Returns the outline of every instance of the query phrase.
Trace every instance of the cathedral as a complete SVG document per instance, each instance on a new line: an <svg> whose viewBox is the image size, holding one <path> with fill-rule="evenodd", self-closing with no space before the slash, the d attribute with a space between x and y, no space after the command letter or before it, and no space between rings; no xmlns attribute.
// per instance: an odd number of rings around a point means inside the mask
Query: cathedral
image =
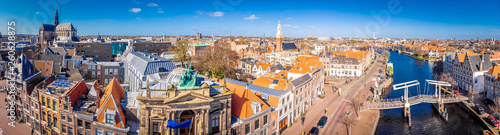
<svg viewBox="0 0 500 135"><path fill-rule="evenodd" d="M79 40L76 33L78 32L76 30L71 23L61 24L59 24L58 14L58 10L56 10L53 24L42 24L42 25L39 31L38 43L44 46L51 45L56 41L73 42L78 42Z"/></svg>

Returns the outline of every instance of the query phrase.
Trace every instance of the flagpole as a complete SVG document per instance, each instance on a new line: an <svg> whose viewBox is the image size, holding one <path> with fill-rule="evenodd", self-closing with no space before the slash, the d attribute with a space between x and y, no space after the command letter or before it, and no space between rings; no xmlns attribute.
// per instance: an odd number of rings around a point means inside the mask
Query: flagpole
<svg viewBox="0 0 500 135"><path fill-rule="evenodd" d="M191 128L193 123L192 118L190 123L188 135L192 135L190 134L191 132Z"/></svg>

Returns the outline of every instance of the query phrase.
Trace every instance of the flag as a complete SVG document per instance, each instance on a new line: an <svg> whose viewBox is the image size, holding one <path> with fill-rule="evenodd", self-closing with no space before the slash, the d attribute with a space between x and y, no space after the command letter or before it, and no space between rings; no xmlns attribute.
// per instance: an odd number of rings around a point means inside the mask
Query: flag
<svg viewBox="0 0 500 135"><path fill-rule="evenodd" d="M168 123L166 127L167 129L170 128L176 129L179 128L185 128L190 127L192 119L190 119L183 122L179 123L178 123L172 120L168 120Z"/></svg>

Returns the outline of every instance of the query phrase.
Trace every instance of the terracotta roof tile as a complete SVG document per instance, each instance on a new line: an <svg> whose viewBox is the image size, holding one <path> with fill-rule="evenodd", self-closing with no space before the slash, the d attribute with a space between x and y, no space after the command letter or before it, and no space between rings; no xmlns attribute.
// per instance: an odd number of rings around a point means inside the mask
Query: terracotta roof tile
<svg viewBox="0 0 500 135"><path fill-rule="evenodd" d="M105 123L105 114L106 109L116 111L115 120L115 125L113 126L120 128L125 128L126 123L125 116L125 111L121 104L121 100L126 98L125 96L125 92L118 82L114 78L107 86L104 90L104 93L99 104L99 109L95 121L101 123Z"/></svg>

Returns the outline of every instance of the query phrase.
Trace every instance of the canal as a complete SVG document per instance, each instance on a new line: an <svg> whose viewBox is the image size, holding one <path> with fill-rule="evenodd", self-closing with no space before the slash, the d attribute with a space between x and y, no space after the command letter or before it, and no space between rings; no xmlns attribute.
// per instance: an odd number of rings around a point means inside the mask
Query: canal
<svg viewBox="0 0 500 135"><path fill-rule="evenodd" d="M442 119L429 103L424 103L412 106L411 107L411 118L412 126L409 127L403 115L403 109L393 109L381 110L379 122L375 134L380 135L390 135L397 134L395 135L408 134L422 134L437 135L448 134L453 135L457 134L460 135L465 134L470 135L481 134L484 129L479 122L474 117L463 110L456 104L444 104L449 113L449 121L447 122ZM410 96L427 93L427 94L434 93L434 85L427 91L424 90L425 86L425 79L432 79L432 63L424 61L417 60L405 55L406 54L389 51L391 55L389 61L394 64L394 84L396 84L414 80L418 80L421 85L418 91L416 87L409 89ZM383 98L401 98L405 90L395 90L397 91L392 90L385 93Z"/></svg>

